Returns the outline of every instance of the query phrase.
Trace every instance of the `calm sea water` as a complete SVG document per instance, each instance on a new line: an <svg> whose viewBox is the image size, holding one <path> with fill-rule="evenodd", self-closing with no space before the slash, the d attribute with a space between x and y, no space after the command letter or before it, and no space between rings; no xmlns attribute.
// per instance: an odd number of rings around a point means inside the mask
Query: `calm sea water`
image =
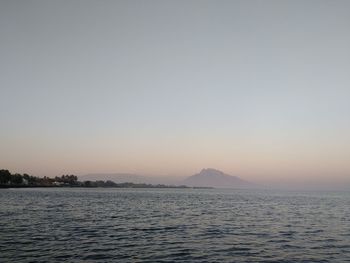
<svg viewBox="0 0 350 263"><path fill-rule="evenodd" d="M158 189L0 189L0 262L171 262L175 261L190 262L350 262L350 193L312 192L289 192L242 190Z"/></svg>

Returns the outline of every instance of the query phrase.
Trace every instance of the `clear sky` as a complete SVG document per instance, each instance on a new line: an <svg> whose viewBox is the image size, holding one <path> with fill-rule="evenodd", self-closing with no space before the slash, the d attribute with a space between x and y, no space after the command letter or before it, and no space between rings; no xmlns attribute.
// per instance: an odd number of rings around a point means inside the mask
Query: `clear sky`
<svg viewBox="0 0 350 263"><path fill-rule="evenodd" d="M0 167L11 171L53 176L64 173L121 172L160 175L190 175L205 167L213 167L252 181L350 179L350 1L94 1L4 1L0 1Z"/></svg>

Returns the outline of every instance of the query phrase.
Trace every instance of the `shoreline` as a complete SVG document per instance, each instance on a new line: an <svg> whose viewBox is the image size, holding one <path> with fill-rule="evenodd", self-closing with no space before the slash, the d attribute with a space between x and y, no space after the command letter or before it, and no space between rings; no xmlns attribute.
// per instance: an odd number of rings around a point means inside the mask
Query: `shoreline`
<svg viewBox="0 0 350 263"><path fill-rule="evenodd" d="M179 186L129 186L111 186L107 187L95 186L88 186L90 187L84 186L34 186L29 186L17 185L19 186L14 185L8 186L4 185L0 185L0 189L7 189L28 188L82 188L87 189L104 188L109 189L113 188L124 189L132 188L137 189L137 188L142 189L216 189L213 187L199 187Z"/></svg>

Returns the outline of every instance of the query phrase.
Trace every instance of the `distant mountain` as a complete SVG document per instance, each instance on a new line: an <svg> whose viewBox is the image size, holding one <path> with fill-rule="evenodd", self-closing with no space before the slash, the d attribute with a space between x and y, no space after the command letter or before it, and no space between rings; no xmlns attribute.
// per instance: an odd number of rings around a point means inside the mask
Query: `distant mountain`
<svg viewBox="0 0 350 263"><path fill-rule="evenodd" d="M252 188L256 187L256 185L247 181L243 180L238 177L229 175L215 169L209 168L207 169L202 169L199 173L189 177L181 183L188 186L197 187L204 187L225 188Z"/></svg>
<svg viewBox="0 0 350 263"><path fill-rule="evenodd" d="M142 183L149 184L156 184L179 185L184 185L192 187L203 187L226 188L252 188L256 187L256 185L247 181L243 180L238 177L229 175L215 169L209 168L208 169L204 169L199 173L189 177L184 180L179 178L171 178L166 176L162 176L154 177L135 174L125 173L95 173L79 176L79 181L95 181L100 180L105 181L109 180L118 183L124 183L128 182L138 184Z"/></svg>
<svg viewBox="0 0 350 263"><path fill-rule="evenodd" d="M100 180L105 181L109 180L114 182L117 183L124 183L128 182L138 184L142 183L147 184L161 184L174 185L178 185L178 180L177 180L173 178L169 178L162 176L156 177L140 175L136 174L124 173L92 173L94 174L90 174L79 176L79 180L82 181L95 181Z"/></svg>

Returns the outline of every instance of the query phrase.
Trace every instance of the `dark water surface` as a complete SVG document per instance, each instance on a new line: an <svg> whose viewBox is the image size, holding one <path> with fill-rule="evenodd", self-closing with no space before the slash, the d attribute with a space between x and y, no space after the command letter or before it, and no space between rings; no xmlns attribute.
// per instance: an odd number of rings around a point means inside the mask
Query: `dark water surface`
<svg viewBox="0 0 350 263"><path fill-rule="evenodd" d="M194 262L350 262L350 193L342 192L289 192L242 190L157 189L59 189L0 189L0 262L171 262L175 261Z"/></svg>

